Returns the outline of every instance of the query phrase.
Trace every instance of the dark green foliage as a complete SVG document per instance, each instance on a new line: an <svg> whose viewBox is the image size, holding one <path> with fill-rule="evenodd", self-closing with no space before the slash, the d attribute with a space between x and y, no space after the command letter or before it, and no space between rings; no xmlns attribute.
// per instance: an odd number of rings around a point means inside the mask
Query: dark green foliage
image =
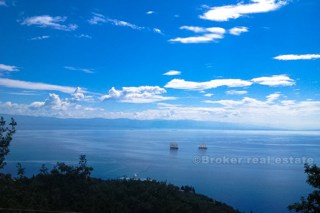
<svg viewBox="0 0 320 213"><path fill-rule="evenodd" d="M17 166L17 174L19 178L19 179L23 179L25 176L24 177L25 169L26 168L23 168L21 163L17 163L16 168Z"/></svg>
<svg viewBox="0 0 320 213"><path fill-rule="evenodd" d="M320 211L320 168L315 165L310 166L306 164L305 167L305 172L308 176L307 180L306 182L314 188L315 188L315 190L309 194L307 198L302 197L299 203L295 203L289 206L288 208L289 210L293 210L297 212L312 213L319 213Z"/></svg>
<svg viewBox="0 0 320 213"><path fill-rule="evenodd" d="M195 191L194 187L190 186L183 186L182 185L181 190L187 193L194 193L195 195Z"/></svg>
<svg viewBox="0 0 320 213"><path fill-rule="evenodd" d="M6 126L6 122L2 116L0 119L0 169L1 169L6 165L5 160L6 155L8 154L10 150L9 149L10 142L12 141L12 137L16 130L15 131L15 127L17 124L13 118L11 118L11 122L9 124L10 128Z"/></svg>
<svg viewBox="0 0 320 213"><path fill-rule="evenodd" d="M46 164L42 164L41 168L39 170L40 174L43 175L47 175L48 173L48 168L44 165Z"/></svg>
<svg viewBox="0 0 320 213"><path fill-rule="evenodd" d="M87 166L86 156L82 155L78 166L70 166L63 163L58 163L49 173L47 168L43 164L39 174L30 178L24 177L23 173L20 172L19 179L15 179L8 175L0 174L0 208L50 211L87 212L93 213L98 212L184 212L200 212L233 213L238 212L227 205L202 195L195 194L194 188L189 186L178 187L165 182L133 180L103 180L90 177L92 168ZM22 166L20 164L17 171L21 171Z"/></svg>

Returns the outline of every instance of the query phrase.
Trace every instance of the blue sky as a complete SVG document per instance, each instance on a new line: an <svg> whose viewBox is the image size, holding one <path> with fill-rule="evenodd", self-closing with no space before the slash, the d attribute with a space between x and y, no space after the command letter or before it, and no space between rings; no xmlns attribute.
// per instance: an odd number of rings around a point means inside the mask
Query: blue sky
<svg viewBox="0 0 320 213"><path fill-rule="evenodd" d="M0 111L5 114L43 116L67 118L125 118L145 120L159 119L172 120L194 120L227 122L272 127L282 127L296 129L309 129L320 128L320 92L319 88L320 66L320 31L319 16L320 2L316 0L255 0L183 1L179 0L165 1L155 1L143 0L136 1L120 0L98 1L0 0Z"/></svg>

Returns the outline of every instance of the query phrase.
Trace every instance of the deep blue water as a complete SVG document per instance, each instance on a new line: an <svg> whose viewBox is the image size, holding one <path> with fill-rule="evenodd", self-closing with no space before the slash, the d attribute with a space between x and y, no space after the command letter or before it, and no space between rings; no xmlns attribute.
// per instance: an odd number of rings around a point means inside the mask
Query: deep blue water
<svg viewBox="0 0 320 213"><path fill-rule="evenodd" d="M36 172L42 163L49 165L55 164L57 161L77 164L79 154L86 154L89 164L94 167L94 176L104 178L118 178L124 176L133 177L135 173L140 178L150 178L165 181L179 185L191 185L195 187L196 191L227 203L244 212L278 213L288 212L286 208L288 204L298 201L301 196L306 194L312 190L305 182L306 177L303 171L304 160L308 159L320 164L320 133L316 132L244 131L177 130L54 130L44 130L32 131L22 130L17 132L11 146L11 151L7 159L8 165L6 170L15 174L15 163L21 162L29 174ZM172 141L179 144L179 151L169 151L169 145ZM197 146L201 143L206 143L209 148L205 151L200 151Z"/></svg>

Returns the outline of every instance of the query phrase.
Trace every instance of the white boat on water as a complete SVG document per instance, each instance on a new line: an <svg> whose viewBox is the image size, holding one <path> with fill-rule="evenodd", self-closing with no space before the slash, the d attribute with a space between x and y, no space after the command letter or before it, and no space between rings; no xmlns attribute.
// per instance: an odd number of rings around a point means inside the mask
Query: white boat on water
<svg viewBox="0 0 320 213"><path fill-rule="evenodd" d="M179 148L177 143L171 143L170 146L170 150L178 150Z"/></svg>
<svg viewBox="0 0 320 213"><path fill-rule="evenodd" d="M207 145L203 143L204 144L200 144L198 148L202 150L206 150L207 149Z"/></svg>

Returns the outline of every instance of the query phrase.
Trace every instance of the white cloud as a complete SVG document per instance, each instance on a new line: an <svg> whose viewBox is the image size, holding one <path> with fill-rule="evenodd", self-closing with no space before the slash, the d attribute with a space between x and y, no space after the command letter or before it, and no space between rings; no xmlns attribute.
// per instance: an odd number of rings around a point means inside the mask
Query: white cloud
<svg viewBox="0 0 320 213"><path fill-rule="evenodd" d="M279 93L275 93L271 94L267 96L266 95L267 101L267 103L272 103L276 100L278 100L281 96L281 94Z"/></svg>
<svg viewBox="0 0 320 213"><path fill-rule="evenodd" d="M196 26L182 26L179 28L183 30L187 30L197 33L210 33L221 34L225 34L226 32L226 30L224 28L216 27L205 28Z"/></svg>
<svg viewBox="0 0 320 213"><path fill-rule="evenodd" d="M205 97L211 97L215 94L209 93L204 94Z"/></svg>
<svg viewBox="0 0 320 213"><path fill-rule="evenodd" d="M174 76L181 75L181 71L175 70L171 70L167 72L162 75L170 76Z"/></svg>
<svg viewBox="0 0 320 213"><path fill-rule="evenodd" d="M94 25L106 23L109 23L113 25L123 27L127 27L136 30L147 30L152 31L159 34L163 34L161 30L158 28L152 28L154 29L147 28L133 24L129 22L121 20L108 18L101 14L96 13L92 13L93 15L93 17L87 21L91 24Z"/></svg>
<svg viewBox="0 0 320 213"><path fill-rule="evenodd" d="M25 96L35 96L40 95L34 92L35 91L21 90L23 91L15 92L8 92L8 94L16 95Z"/></svg>
<svg viewBox="0 0 320 213"><path fill-rule="evenodd" d="M16 115L25 115L68 118L104 118L108 119L123 118L143 120L186 120L207 121L233 123L241 125L256 125L262 127L297 129L320 129L320 101L316 101L308 100L304 101L286 100L281 100L279 95L272 94L267 96L265 100L260 100L248 97L238 100L227 100L207 101L205 102L213 105L209 107L199 107L167 104L165 103L159 103L153 108L145 110L141 109L126 111L105 111L104 109L96 107L89 107L81 105L76 102L72 102L61 98L55 94L50 94L46 100L42 101L34 102L30 104L18 104L10 102L0 102L0 111L5 114Z"/></svg>
<svg viewBox="0 0 320 213"><path fill-rule="evenodd" d="M225 94L232 95L244 95L248 93L247 91L241 90L230 90L225 92L227 93Z"/></svg>
<svg viewBox="0 0 320 213"><path fill-rule="evenodd" d="M77 87L73 94L72 93L72 98L69 100L74 101L80 101L93 102L94 100L95 99L91 96L87 96L85 93L85 90L81 89L83 88Z"/></svg>
<svg viewBox="0 0 320 213"><path fill-rule="evenodd" d="M223 28L219 27L211 27L207 28L196 26L181 26L180 29L182 30L186 30L191 31L195 33L199 33L214 34L224 35L226 32L227 31ZM242 27L235 27L228 30L228 31L230 34L238 36L239 35L242 33L247 32L249 31L247 27L246 27L240 26Z"/></svg>
<svg viewBox="0 0 320 213"><path fill-rule="evenodd" d="M292 100L285 100L281 101L281 104L285 106L292 106L296 104L296 101Z"/></svg>
<svg viewBox="0 0 320 213"><path fill-rule="evenodd" d="M92 69L84 68L78 68L70 66L65 66L64 68L68 70L75 71L79 71L89 74L93 74L94 73Z"/></svg>
<svg viewBox="0 0 320 213"><path fill-rule="evenodd" d="M6 6L6 4L5 0L0 0L0 6Z"/></svg>
<svg viewBox="0 0 320 213"><path fill-rule="evenodd" d="M163 33L159 28L153 28L153 32L160 34L164 34Z"/></svg>
<svg viewBox="0 0 320 213"><path fill-rule="evenodd" d="M181 26L180 29L183 30L187 30L201 35L186 37L179 37L168 40L171 42L178 42L187 44L188 43L206 43L210 42L217 41L224 38L224 34L227 32L224 28L216 27L211 27L207 28L196 26ZM233 27L235 28L231 28L228 32L233 35L239 36L241 33L248 32L248 28L246 27Z"/></svg>
<svg viewBox="0 0 320 213"><path fill-rule="evenodd" d="M145 28L143 27L141 27L131 23L125 21L114 19L107 18L106 21L116 26L128 27L135 30L141 30Z"/></svg>
<svg viewBox="0 0 320 213"><path fill-rule="evenodd" d="M288 76L286 75L274 75L270 77L261 77L252 79L251 81L258 84L269 86L291 86L295 85L295 81Z"/></svg>
<svg viewBox="0 0 320 213"><path fill-rule="evenodd" d="M288 0L251 0L249 4L245 4L242 2L235 5L229 5L213 7L209 8L209 10L199 17L202 19L221 22L223 21L227 21L231 19L236 19L243 16L251 14L262 13L270 12L279 9L287 4Z"/></svg>
<svg viewBox="0 0 320 213"><path fill-rule="evenodd" d="M275 75L268 77L264 77L254 78L250 80L234 79L217 79L209 81L203 82L185 81L187 80L181 79L174 79L169 82L165 85L165 88L179 89L188 90L197 90L202 91L210 89L212 89L223 86L232 87L247 87L253 85L254 83L272 87L277 86L291 86L295 85L295 81L288 76L286 75ZM245 91L236 91L232 90L227 92L227 94L244 94L247 92Z"/></svg>
<svg viewBox="0 0 320 213"><path fill-rule="evenodd" d="M78 26L74 24L64 25L60 23L64 23L67 19L67 17L63 17L59 16L54 17L47 15L43 15L41 16L35 16L24 19L22 23L20 24L29 26L33 25L44 28L51 28L59 30L68 31L73 31L77 29L78 27Z"/></svg>
<svg viewBox="0 0 320 213"><path fill-rule="evenodd" d="M241 34L245 32L248 32L249 31L247 27L236 27L229 29L229 33L233 35L239 36Z"/></svg>
<svg viewBox="0 0 320 213"><path fill-rule="evenodd" d="M85 38L90 39L93 37L87 34L80 34L80 35L76 37L81 38Z"/></svg>
<svg viewBox="0 0 320 213"><path fill-rule="evenodd" d="M267 96L265 101L259 100L252 98L246 97L238 101L231 100L209 101L213 104L220 104L225 111L225 116L219 119L218 117L214 118L218 121L237 123L241 124L242 123L277 128L302 129L315 129L320 128L319 117L320 119L320 101L300 101L300 102L291 100L277 101L281 94L272 94Z"/></svg>
<svg viewBox="0 0 320 213"><path fill-rule="evenodd" d="M208 100L210 101L203 101L206 103L223 105L224 109L232 109L230 108L238 109L241 107L239 106L251 108L249 107L265 108L271 103L279 97L273 97L273 95L271 95L267 96L267 101L261 101L253 98L247 97L242 98L244 99L238 100L220 100L214 101ZM271 99L273 100L270 100Z"/></svg>
<svg viewBox="0 0 320 213"><path fill-rule="evenodd" d="M166 93L166 90L157 86L141 86L139 87L123 87L122 90L117 90L113 87L109 90L108 94L101 97L101 100L115 100L120 102L129 103L150 103L168 100L173 100L176 98L172 97L165 97L160 94L162 94Z"/></svg>
<svg viewBox="0 0 320 213"><path fill-rule="evenodd" d="M84 91L81 91L83 90L79 87L78 86L72 95L73 96L75 100L79 100L79 101L84 99L85 97Z"/></svg>
<svg viewBox="0 0 320 213"><path fill-rule="evenodd" d="M155 11L149 10L151 11L147 11L146 14L149 15L155 14Z"/></svg>
<svg viewBox="0 0 320 213"><path fill-rule="evenodd" d="M188 30L196 33L202 33L207 32L205 28L196 26L181 26L180 29Z"/></svg>
<svg viewBox="0 0 320 213"><path fill-rule="evenodd" d="M206 34L201 36L183 37L179 37L172 39L168 40L171 42L177 42L186 44L189 43L206 43L216 41L220 39L224 38L224 36L220 34Z"/></svg>
<svg viewBox="0 0 320 213"><path fill-rule="evenodd" d="M32 38L30 39L33 40L42 40L50 38L50 36L46 35L42 36L40 36Z"/></svg>
<svg viewBox="0 0 320 213"><path fill-rule="evenodd" d="M0 71L9 71L7 72L19 71L19 68L15 66L10 65L0 64Z"/></svg>
<svg viewBox="0 0 320 213"><path fill-rule="evenodd" d="M93 15L93 17L92 18L88 20L89 24L94 25L96 25L100 23L104 23L108 21L107 20L104 15L96 13L92 13Z"/></svg>
<svg viewBox="0 0 320 213"><path fill-rule="evenodd" d="M6 114L18 115L39 116L49 117L68 118L89 118L102 117L100 118L107 117L112 117L112 114L107 114L103 109L95 107L89 107L78 104L74 99L63 99L58 95L54 93L50 93L48 97L43 101L36 101L29 104L20 104L9 102L0 102L0 111Z"/></svg>
<svg viewBox="0 0 320 213"><path fill-rule="evenodd" d="M201 107L165 105L159 107L159 109L137 112L133 115L135 119L155 119L178 120L191 120L208 121L234 123L241 125L256 125L262 127L297 129L315 129L320 128L320 124L319 120L320 114L320 101L305 101L297 102L296 100L294 105L290 104L288 106L289 100L283 104L282 101L269 103L268 100L260 100L247 97L237 101L231 100L209 101L207 102L215 105L211 107Z"/></svg>
<svg viewBox="0 0 320 213"><path fill-rule="evenodd" d="M0 101L0 110L6 114L17 115L27 115L48 117L69 118L92 118L99 117L110 118L114 117L112 113L106 113L103 109L95 107L88 107L73 103L66 102L65 100L61 100L61 98L55 94L51 94L44 102L34 102L28 105L26 104L18 104L10 102L6 102L2 103Z"/></svg>
<svg viewBox="0 0 320 213"><path fill-rule="evenodd" d="M60 99L59 95L52 93L50 93L48 98L43 102L34 102L29 106L33 109L42 108L48 108L58 110L64 110L72 104L70 102L64 101Z"/></svg>
<svg viewBox="0 0 320 213"><path fill-rule="evenodd" d="M232 87L244 87L251 86L252 82L239 79L221 79L213 80L205 82L198 82L186 81L182 79L173 79L164 86L167 88L177 89L192 90L204 90L211 89L223 86Z"/></svg>
<svg viewBox="0 0 320 213"><path fill-rule="evenodd" d="M56 91L60 91L60 92L72 94L76 89L75 87L63 86L48 84L44 83L32 82L17 80L10 79L4 78L0 78L0 86L2 86L10 88L27 89L30 90L37 90Z"/></svg>
<svg viewBox="0 0 320 213"><path fill-rule="evenodd" d="M189 37L179 37L168 40L171 42L177 42L186 44L189 43L206 43L216 41L224 38L224 35L226 31L225 29L218 27L205 28L196 26L181 26L180 29L182 30L186 30L191 31L195 33L201 33L202 35L193 36Z"/></svg>
<svg viewBox="0 0 320 213"><path fill-rule="evenodd" d="M287 55L281 55L274 57L274 59L279 60L307 60L320 59L320 54L309 54L297 55L293 54L289 54Z"/></svg>

